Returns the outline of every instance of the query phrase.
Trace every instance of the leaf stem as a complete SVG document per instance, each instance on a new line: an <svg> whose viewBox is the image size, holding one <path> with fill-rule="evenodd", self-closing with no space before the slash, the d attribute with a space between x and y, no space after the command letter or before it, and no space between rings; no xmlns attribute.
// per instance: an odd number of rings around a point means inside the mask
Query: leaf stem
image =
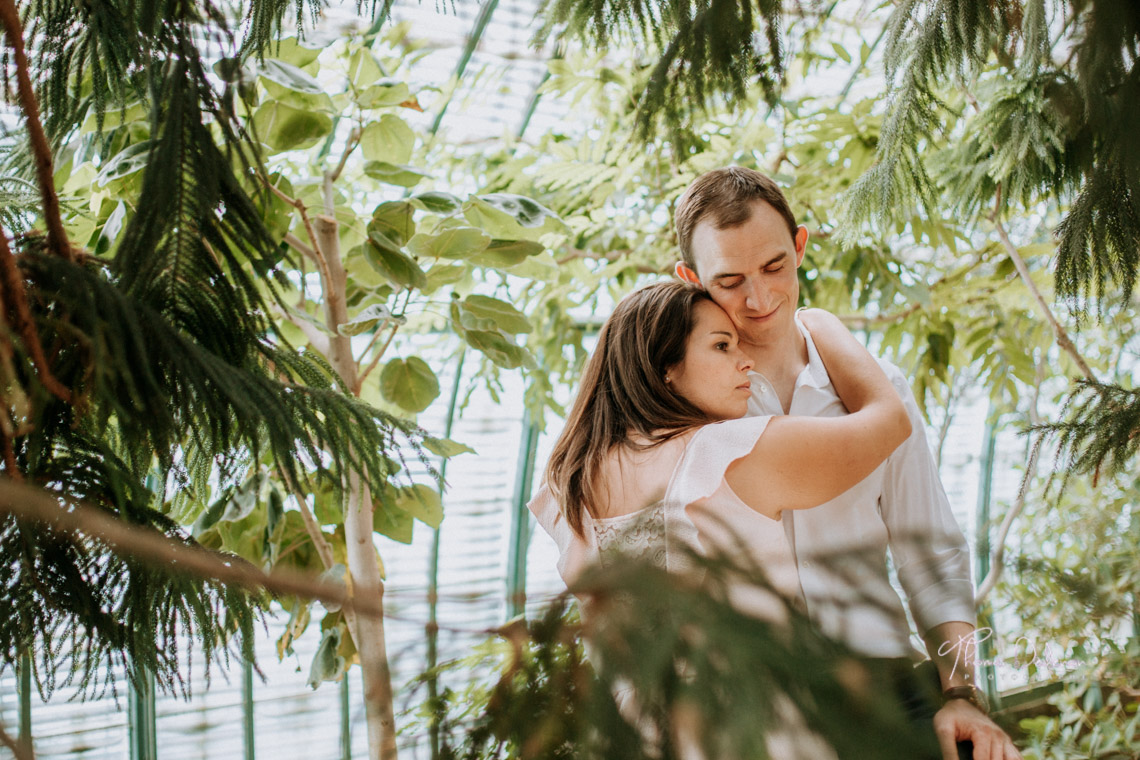
<svg viewBox="0 0 1140 760"><path fill-rule="evenodd" d="M71 261L75 258L62 223L59 200L55 189L52 153L39 116L39 109L30 76L19 13L13 0L0 0L0 26L4 27L13 52L17 73L18 92L25 118L43 205L43 214L47 232L48 248L56 255Z"/></svg>

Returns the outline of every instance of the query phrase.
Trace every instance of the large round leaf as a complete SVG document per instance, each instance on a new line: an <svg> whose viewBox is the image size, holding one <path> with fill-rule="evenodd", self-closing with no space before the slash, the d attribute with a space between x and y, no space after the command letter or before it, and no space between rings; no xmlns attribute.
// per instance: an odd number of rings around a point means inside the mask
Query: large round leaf
<svg viewBox="0 0 1140 760"><path fill-rule="evenodd" d="M471 227L454 227L443 231L435 235L417 234L408 241L408 249L420 257L430 258L464 259L485 249L492 239L481 230Z"/></svg>
<svg viewBox="0 0 1140 760"><path fill-rule="evenodd" d="M393 114L384 114L379 120L369 123L363 130L360 138L363 155L368 160L386 161L392 164L406 164L411 158L415 142L415 133L404 120Z"/></svg>
<svg viewBox="0 0 1140 760"><path fill-rule="evenodd" d="M385 239L378 233L371 233L369 243L364 246L365 257L374 269L394 284L407 288L422 289L427 285L426 275L414 260L394 245L381 243Z"/></svg>
<svg viewBox="0 0 1140 760"><path fill-rule="evenodd" d="M456 196L449 193L437 191L429 191L412 196L410 200L423 209L438 214L451 214L463 208L463 202Z"/></svg>
<svg viewBox="0 0 1140 760"><path fill-rule="evenodd" d="M259 72L262 82L271 98L302 108L333 111L332 99L323 89L317 80L296 66L279 60L266 59Z"/></svg>
<svg viewBox="0 0 1140 760"><path fill-rule="evenodd" d="M380 204L374 209L372 218L368 226L369 232L377 231L382 234L396 246L402 246L415 234L416 228L413 218L414 209L408 201L389 201Z"/></svg>
<svg viewBox="0 0 1140 760"><path fill-rule="evenodd" d="M496 268L504 268L518 265L530 257L542 252L545 248L541 243L525 240L492 240L485 250L475 254L470 259L471 263L481 266Z"/></svg>
<svg viewBox="0 0 1140 760"><path fill-rule="evenodd" d="M466 330L463 335L468 344L480 351L490 359L497 366L508 369L515 369L527 363L528 355L525 349L513 343L500 333L487 330Z"/></svg>
<svg viewBox="0 0 1140 760"><path fill-rule="evenodd" d="M395 80L381 80L369 87L357 97L357 103L363 108L369 109L400 105L410 99L410 91L406 83Z"/></svg>
<svg viewBox="0 0 1140 760"><path fill-rule="evenodd" d="M472 197L464 206L464 215L474 225L482 228L496 238L537 241L541 235L562 230L564 225L554 212L529 198L513 194L499 193Z"/></svg>
<svg viewBox="0 0 1140 760"><path fill-rule="evenodd" d="M440 391L438 380L428 364L418 357L413 356L406 359L395 359L387 363L380 377L380 389L385 398L410 412L420 412L427 408L438 396Z"/></svg>
<svg viewBox="0 0 1140 760"><path fill-rule="evenodd" d="M97 180L98 187L103 187L115 180L131 175L146 167L149 155L150 141L143 141L129 146L118 153L101 168Z"/></svg>
<svg viewBox="0 0 1140 760"><path fill-rule="evenodd" d="M434 489L426 485L416 484L411 486L400 487L397 494L396 505L406 513L423 522L434 529L439 527L443 517L443 508L440 494Z"/></svg>
<svg viewBox="0 0 1140 760"><path fill-rule="evenodd" d="M333 129L333 122L328 114L300 109L278 101L269 101L260 106L254 114L253 124L260 139L272 149L278 151L301 149L313 146L326 136Z"/></svg>
<svg viewBox="0 0 1140 760"><path fill-rule="evenodd" d="M367 161L364 167L365 175L385 183L405 187L411 187L420 182L427 175L414 167L382 161Z"/></svg>
<svg viewBox="0 0 1140 760"><path fill-rule="evenodd" d="M271 58L280 60L296 67L307 67L316 60L323 48L309 47L293 36L271 45L267 53Z"/></svg>
<svg viewBox="0 0 1140 760"><path fill-rule="evenodd" d="M478 318L492 321L495 326L507 333L514 334L531 332L532 327L525 315L510 304L495 298L477 294L471 295L464 299L461 306L463 310Z"/></svg>

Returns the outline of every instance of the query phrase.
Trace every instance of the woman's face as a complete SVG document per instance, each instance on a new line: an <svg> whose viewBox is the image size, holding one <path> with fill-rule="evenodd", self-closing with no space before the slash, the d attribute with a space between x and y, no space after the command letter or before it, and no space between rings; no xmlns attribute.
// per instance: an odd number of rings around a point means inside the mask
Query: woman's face
<svg viewBox="0 0 1140 760"><path fill-rule="evenodd" d="M695 305L694 326L687 340L685 358L678 364L666 370L666 382L676 392L715 420L740 418L745 415L751 391L747 373L753 366L752 360L741 350L733 323L720 307L710 301L700 301Z"/></svg>

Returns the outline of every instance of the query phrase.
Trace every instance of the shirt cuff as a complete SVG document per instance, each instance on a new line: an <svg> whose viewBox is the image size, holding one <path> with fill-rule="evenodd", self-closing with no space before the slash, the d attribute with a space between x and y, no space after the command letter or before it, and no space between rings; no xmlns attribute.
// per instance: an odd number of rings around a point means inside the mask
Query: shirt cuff
<svg viewBox="0 0 1140 760"><path fill-rule="evenodd" d="M910 607L919 631L923 635L932 628L947 622L963 622L975 626L977 618L974 603L974 589L971 580L946 580L941 583L930 587L910 597Z"/></svg>

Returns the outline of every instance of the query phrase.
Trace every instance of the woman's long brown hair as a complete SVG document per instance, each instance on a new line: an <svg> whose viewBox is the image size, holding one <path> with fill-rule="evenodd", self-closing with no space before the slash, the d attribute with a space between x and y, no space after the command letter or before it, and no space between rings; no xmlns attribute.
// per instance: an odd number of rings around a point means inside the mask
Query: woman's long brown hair
<svg viewBox="0 0 1140 760"><path fill-rule="evenodd" d="M683 282L673 281L643 287L622 300L600 331L597 346L584 371L579 392L547 465L545 478L567 522L580 537L583 533L583 509L592 511L600 493L602 465L609 451L618 444L640 449L656 446L695 426L711 422L707 415L664 383L665 371L684 360L687 340L693 328L695 304L711 299L704 290ZM649 441L641 445L630 439L634 433Z"/></svg>

